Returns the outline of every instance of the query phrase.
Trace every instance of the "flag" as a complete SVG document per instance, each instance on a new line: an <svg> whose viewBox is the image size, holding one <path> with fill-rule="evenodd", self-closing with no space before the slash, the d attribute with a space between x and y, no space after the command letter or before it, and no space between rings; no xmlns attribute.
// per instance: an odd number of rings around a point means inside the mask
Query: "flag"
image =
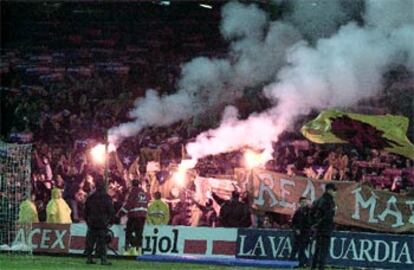
<svg viewBox="0 0 414 270"><path fill-rule="evenodd" d="M409 121L406 117L394 115L368 115L352 113L346 113L334 110L327 110L321 112L316 118L303 126L301 130L302 134L308 139L317 143L350 143L354 145L359 149L368 148L383 150L404 156L414 160L414 146L409 140L406 135L408 129Z"/></svg>

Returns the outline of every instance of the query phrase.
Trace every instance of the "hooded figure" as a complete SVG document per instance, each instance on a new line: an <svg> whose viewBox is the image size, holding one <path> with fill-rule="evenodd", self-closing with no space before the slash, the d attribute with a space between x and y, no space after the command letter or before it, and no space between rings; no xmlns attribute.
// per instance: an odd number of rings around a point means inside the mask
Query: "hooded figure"
<svg viewBox="0 0 414 270"><path fill-rule="evenodd" d="M19 216L18 223L21 224L26 224L37 223L39 222L37 209L35 205L30 199L26 199L20 204L19 211Z"/></svg>
<svg viewBox="0 0 414 270"><path fill-rule="evenodd" d="M50 201L48 202L46 210L47 214L47 218L46 222L49 223L67 224L71 224L72 223L71 216L71 210L70 208L62 197L60 189L54 188L52 190L52 197Z"/></svg>

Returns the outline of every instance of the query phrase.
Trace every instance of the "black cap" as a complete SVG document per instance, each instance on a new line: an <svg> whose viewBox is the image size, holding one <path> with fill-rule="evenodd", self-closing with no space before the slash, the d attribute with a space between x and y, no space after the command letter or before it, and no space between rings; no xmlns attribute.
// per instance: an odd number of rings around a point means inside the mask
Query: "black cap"
<svg viewBox="0 0 414 270"><path fill-rule="evenodd" d="M327 183L329 184L326 184L325 189L325 191L332 190L337 191L337 189L335 185L336 184L331 183Z"/></svg>

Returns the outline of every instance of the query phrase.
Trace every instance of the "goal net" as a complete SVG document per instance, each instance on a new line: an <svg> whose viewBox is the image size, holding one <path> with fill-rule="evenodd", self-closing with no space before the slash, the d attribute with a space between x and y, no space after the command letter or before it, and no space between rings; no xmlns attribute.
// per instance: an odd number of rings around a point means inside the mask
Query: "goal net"
<svg viewBox="0 0 414 270"><path fill-rule="evenodd" d="M22 251L31 252L31 244L28 244L26 240L18 243L14 240L19 228L18 220L19 216L19 207L22 201L29 197L31 192L31 154L32 144L11 144L0 141L0 250L7 251ZM31 224L25 224L25 232L31 231Z"/></svg>

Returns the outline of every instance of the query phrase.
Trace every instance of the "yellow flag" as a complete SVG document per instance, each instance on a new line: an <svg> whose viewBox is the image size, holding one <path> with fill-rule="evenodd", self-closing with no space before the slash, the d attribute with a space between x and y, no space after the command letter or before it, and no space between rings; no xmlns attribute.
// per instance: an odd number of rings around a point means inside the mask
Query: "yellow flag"
<svg viewBox="0 0 414 270"><path fill-rule="evenodd" d="M406 117L394 115L368 115L352 113L346 113L334 110L327 110L321 112L315 119L309 122L302 127L301 131L304 136L310 140L317 143L350 143L361 149L364 148L381 149L407 157L414 160L414 146L409 140L406 135L408 129L409 121Z"/></svg>

